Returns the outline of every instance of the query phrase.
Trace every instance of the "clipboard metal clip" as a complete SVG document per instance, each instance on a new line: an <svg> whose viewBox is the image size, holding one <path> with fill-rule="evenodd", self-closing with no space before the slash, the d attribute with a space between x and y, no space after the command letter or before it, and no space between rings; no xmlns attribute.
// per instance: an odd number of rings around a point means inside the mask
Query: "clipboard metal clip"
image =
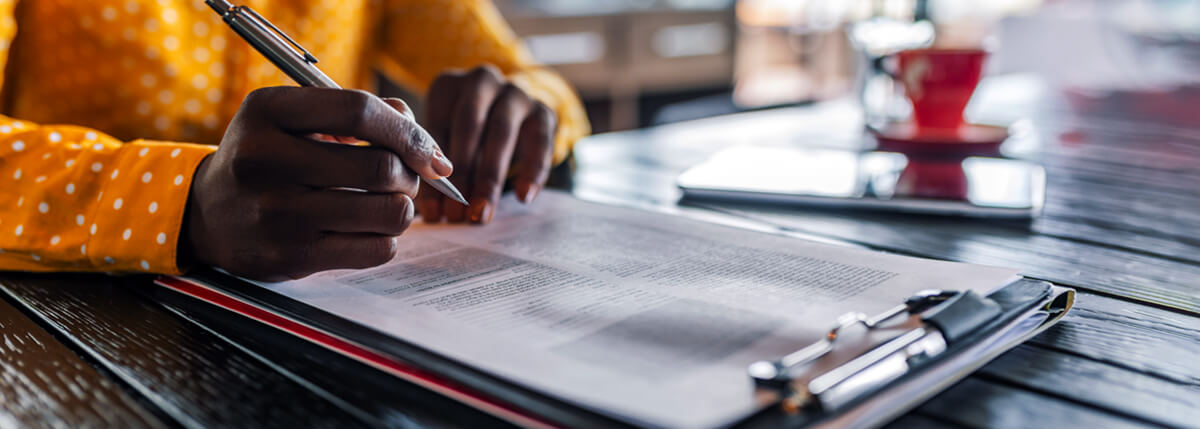
<svg viewBox="0 0 1200 429"><path fill-rule="evenodd" d="M776 360L754 362L747 367L748 373L758 386L792 393L784 404L789 408L813 405L825 411L833 411L902 376L912 367L941 354L950 343L964 336L1000 314L999 304L970 291L925 290L914 295L903 303L874 316L852 311L839 317L835 325L821 340ZM813 378L803 388L795 389L793 372L830 354L843 330L859 325L864 326L868 331L878 329L883 323L905 314L921 316L922 326L905 332L830 370Z"/></svg>

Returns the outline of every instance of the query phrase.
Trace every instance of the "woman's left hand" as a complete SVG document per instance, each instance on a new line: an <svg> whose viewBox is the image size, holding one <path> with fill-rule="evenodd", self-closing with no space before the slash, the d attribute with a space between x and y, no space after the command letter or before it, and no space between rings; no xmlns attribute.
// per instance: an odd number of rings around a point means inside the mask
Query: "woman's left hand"
<svg viewBox="0 0 1200 429"><path fill-rule="evenodd" d="M435 223L444 218L450 222L488 223L493 217L505 182L511 170L516 194L519 200L525 203L531 202L544 185L550 172L557 121L555 112L510 82L493 66L481 66L466 72L448 72L441 75L433 82L427 95L423 125L440 145L455 167L451 182L463 192L470 204L467 208L422 183L417 201L420 214L426 222Z"/></svg>

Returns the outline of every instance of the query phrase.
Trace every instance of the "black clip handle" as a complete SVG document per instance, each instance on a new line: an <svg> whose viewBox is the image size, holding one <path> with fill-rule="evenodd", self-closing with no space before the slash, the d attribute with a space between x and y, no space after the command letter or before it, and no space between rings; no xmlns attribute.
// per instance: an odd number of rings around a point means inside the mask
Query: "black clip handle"
<svg viewBox="0 0 1200 429"><path fill-rule="evenodd" d="M968 334L999 315L1001 311L999 305L993 301L972 291L961 292L950 290L932 289L921 291L906 299L904 303L873 317L854 312L839 317L837 323L822 340L773 361L758 361L748 366L748 373L759 386L775 388L786 388L792 380L791 370L819 359L833 350L835 341L839 338L840 331L854 325L862 325L868 330L877 329L882 323L903 314L920 315L922 322L937 329L948 344Z"/></svg>
<svg viewBox="0 0 1200 429"><path fill-rule="evenodd" d="M1001 314L1001 307L994 301L970 290L963 292L957 293L925 311L921 312L923 322L937 328L942 334L947 343L951 344L972 332Z"/></svg>

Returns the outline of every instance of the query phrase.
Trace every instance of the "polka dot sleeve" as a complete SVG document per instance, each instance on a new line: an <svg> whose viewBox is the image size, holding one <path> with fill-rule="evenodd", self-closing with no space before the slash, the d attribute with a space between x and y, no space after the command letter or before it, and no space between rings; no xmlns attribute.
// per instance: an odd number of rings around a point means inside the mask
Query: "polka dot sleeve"
<svg viewBox="0 0 1200 429"><path fill-rule="evenodd" d="M526 51L490 1L486 0L386 0L381 41L381 69L391 78L423 93L439 73L449 69L465 69L484 64L491 64L499 68L517 85L557 112L559 124L556 140L554 159L556 163L565 159L575 141L591 132L590 127L581 103L568 83L556 74L537 65Z"/></svg>
<svg viewBox="0 0 1200 429"><path fill-rule="evenodd" d="M0 270L43 271L92 271L177 273L176 248L193 172L201 160L216 149L210 146L137 140L126 144L92 129L70 126L44 126L0 117L0 182L6 182L0 188Z"/></svg>

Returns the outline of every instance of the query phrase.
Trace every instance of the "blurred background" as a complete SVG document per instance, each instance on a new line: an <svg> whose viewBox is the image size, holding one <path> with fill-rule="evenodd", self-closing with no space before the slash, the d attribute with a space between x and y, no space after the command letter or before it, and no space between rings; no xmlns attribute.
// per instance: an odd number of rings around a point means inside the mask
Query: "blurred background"
<svg viewBox="0 0 1200 429"><path fill-rule="evenodd" d="M892 81L878 72L876 58L913 47L984 47L992 51L987 74L1037 74L1040 81L1086 97L1116 90L1154 91L1200 85L1200 0L605 0L496 0L499 8L538 60L556 69L572 83L584 98L595 132L621 130L744 111L844 97L858 97L868 116L903 117L909 108Z"/></svg>

